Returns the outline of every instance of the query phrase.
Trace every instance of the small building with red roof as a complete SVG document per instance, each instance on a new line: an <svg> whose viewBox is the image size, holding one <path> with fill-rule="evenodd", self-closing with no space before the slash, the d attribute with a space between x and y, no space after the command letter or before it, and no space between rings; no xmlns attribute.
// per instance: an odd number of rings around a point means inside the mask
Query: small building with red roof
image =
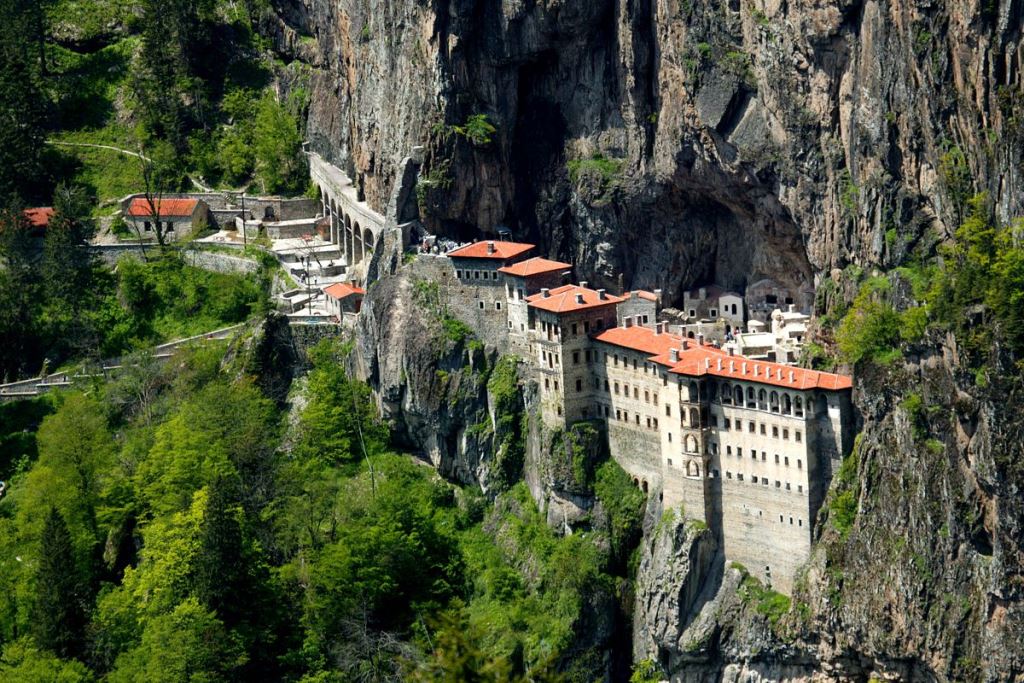
<svg viewBox="0 0 1024 683"><path fill-rule="evenodd" d="M618 321L621 325L626 318L632 318L635 324L647 326L653 326L661 306L662 295L661 290L650 291L644 290L634 290L622 293L623 302L617 309Z"/></svg>
<svg viewBox="0 0 1024 683"><path fill-rule="evenodd" d="M186 236L195 230L207 226L209 221L209 207L203 200L185 196L168 196L151 199L141 195L135 195L124 201L122 209L124 220L131 224L135 230L144 236L155 236L158 228L171 238L178 238Z"/></svg>
<svg viewBox="0 0 1024 683"><path fill-rule="evenodd" d="M527 329L529 325L529 309L527 300L528 296L538 293L543 289L554 289L563 285L571 272L571 264L539 257L532 257L498 269L503 279L508 312L508 332L510 344L513 350L524 355L529 352L527 341Z"/></svg>
<svg viewBox="0 0 1024 683"><path fill-rule="evenodd" d="M334 283L324 288L323 291L326 297L328 310L330 314L341 320L346 313L353 314L358 314L365 294L365 290L357 286L347 283Z"/></svg>
<svg viewBox="0 0 1024 683"><path fill-rule="evenodd" d="M43 236L54 214L54 207L34 207L25 209L23 213L33 236Z"/></svg>

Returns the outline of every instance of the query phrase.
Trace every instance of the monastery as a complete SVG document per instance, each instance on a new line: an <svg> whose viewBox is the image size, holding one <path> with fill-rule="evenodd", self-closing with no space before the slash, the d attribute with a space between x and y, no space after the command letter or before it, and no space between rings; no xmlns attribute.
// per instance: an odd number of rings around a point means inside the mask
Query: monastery
<svg viewBox="0 0 1024 683"><path fill-rule="evenodd" d="M619 296L581 284L564 284L572 265L537 257L527 258L534 245L500 241L482 241L455 249L442 258L452 271L442 272L453 313L470 324L482 339L529 362L540 391L544 423L554 429L582 420L599 420L605 425L610 454L645 491L660 489L665 507L682 506L687 516L705 522L718 535L726 560L738 562L775 589L790 592L798 569L809 555L815 520L834 472L853 444L851 378L737 355L704 340L671 333L658 319L659 293L631 291ZM740 309L733 311L729 300L731 325L742 324Z"/></svg>

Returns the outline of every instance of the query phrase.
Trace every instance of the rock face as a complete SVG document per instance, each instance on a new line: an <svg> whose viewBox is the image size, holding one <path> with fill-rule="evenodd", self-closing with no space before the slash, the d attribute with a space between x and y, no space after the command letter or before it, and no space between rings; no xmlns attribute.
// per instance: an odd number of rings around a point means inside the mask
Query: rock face
<svg viewBox="0 0 1024 683"><path fill-rule="evenodd" d="M691 0L278 0L265 28L279 52L312 65L309 137L315 150L346 169L367 201L382 211L393 193L401 162L417 144L427 146L415 197L424 223L440 233L469 238L507 224L517 238L537 241L543 253L576 263L577 275L599 286L663 288L669 306L692 284L714 281L735 289L767 276L793 288L848 265L892 267L920 242L951 236L971 193L987 190L1003 220L1024 213L1024 50L1022 1L839 0L792 3ZM738 571L707 563L708 543L682 526L647 539L634 653L651 657L675 680L1024 680L1021 458L1023 398L1008 379L1019 372L1004 358L991 360L985 386L960 366L955 340L934 339L904 368L859 378L855 401L864 419L855 477L856 519L844 534L822 513L817 547L789 614L773 622L737 597ZM358 369L378 390L385 414L450 477L489 486L496 443L483 418L494 414L484 377L496 360L449 340L414 302L414 282L401 276L382 279L369 293L359 335ZM571 528L589 502L574 499L571 483L529 466L533 488L557 501L555 525ZM399 264L395 250L373 269L389 273Z"/></svg>
<svg viewBox="0 0 1024 683"><path fill-rule="evenodd" d="M787 284L812 280L834 267L893 263L928 229L946 235L957 223L967 194L988 189L1004 218L1024 211L1021 159L1024 142L1020 1L932 4L906 0L823 3L585 0L550 1L416 0L283 0L272 28L278 48L314 65L309 133L314 148L348 170L369 202L381 210L387 202L402 160L414 145L429 145L421 177L423 218L441 232L469 236L506 223L518 237L537 240L544 252L574 261L582 278L609 285L662 287L671 301L692 283L713 280L735 288L767 275ZM486 115L494 134L474 134L469 122L477 114Z"/></svg>

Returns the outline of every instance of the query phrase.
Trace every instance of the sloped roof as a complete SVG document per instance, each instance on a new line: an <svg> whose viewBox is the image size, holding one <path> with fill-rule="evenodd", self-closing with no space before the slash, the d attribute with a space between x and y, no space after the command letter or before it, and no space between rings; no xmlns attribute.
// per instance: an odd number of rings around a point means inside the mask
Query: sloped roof
<svg viewBox="0 0 1024 683"><path fill-rule="evenodd" d="M24 209L24 214L31 227L38 228L44 228L48 226L50 219L54 216L54 211L53 207L36 207Z"/></svg>
<svg viewBox="0 0 1024 683"><path fill-rule="evenodd" d="M620 303L623 299L614 295L604 294L605 298L601 299L598 291L570 284L549 290L547 298L543 292L528 296L526 300L529 306L542 310L555 313L564 313L582 310Z"/></svg>
<svg viewBox="0 0 1024 683"><path fill-rule="evenodd" d="M184 217L192 215L198 203L197 199L181 198L163 198L165 199L154 200L153 204L159 217ZM132 199L127 212L128 217L150 217L154 215L149 202L145 197L137 197Z"/></svg>
<svg viewBox="0 0 1024 683"><path fill-rule="evenodd" d="M709 375L724 378L754 382L785 388L804 390L811 389L840 390L852 388L852 378L847 376L794 367L776 363L749 359L742 356L733 356L711 353L705 348L692 347L680 352L680 360L669 371L674 373L689 376Z"/></svg>
<svg viewBox="0 0 1024 683"><path fill-rule="evenodd" d="M664 332L659 334L655 329L639 326L624 327L621 326L605 330L595 336L595 340L621 347L646 353L652 356L663 354L667 355L672 348L678 348L684 343L683 338L678 335Z"/></svg>
<svg viewBox="0 0 1024 683"><path fill-rule="evenodd" d="M448 252L448 257L465 258L472 258L504 260L524 254L534 248L533 244L511 242L492 240L486 240L463 246Z"/></svg>
<svg viewBox="0 0 1024 683"><path fill-rule="evenodd" d="M658 302L658 296L653 292L644 290L625 291L622 296L627 299L635 294L638 297L654 302Z"/></svg>
<svg viewBox="0 0 1024 683"><path fill-rule="evenodd" d="M353 295L365 295L365 290L361 288L344 283L336 283L327 287L323 290L326 295L337 300L341 300Z"/></svg>
<svg viewBox="0 0 1024 683"><path fill-rule="evenodd" d="M555 261L540 257L533 257L515 264L499 268L499 272L515 276L524 277L566 270L572 268L571 264Z"/></svg>

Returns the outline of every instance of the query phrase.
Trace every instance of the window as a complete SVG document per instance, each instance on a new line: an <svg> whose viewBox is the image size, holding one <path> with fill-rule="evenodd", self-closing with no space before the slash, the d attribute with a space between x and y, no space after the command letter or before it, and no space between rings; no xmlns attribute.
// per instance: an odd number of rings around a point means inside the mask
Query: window
<svg viewBox="0 0 1024 683"><path fill-rule="evenodd" d="M619 363L619 358L618 354L615 354L614 357L614 366L616 366L617 367Z"/></svg>
<svg viewBox="0 0 1024 683"><path fill-rule="evenodd" d="M671 405L666 403L665 408L665 415L669 417L671 417Z"/></svg>
<svg viewBox="0 0 1024 683"><path fill-rule="evenodd" d="M789 439L789 430L784 428L782 431L782 437L785 441Z"/></svg>
<svg viewBox="0 0 1024 683"><path fill-rule="evenodd" d="M669 432L667 436L668 436L668 442L671 443L672 443L673 440L671 432Z"/></svg>
<svg viewBox="0 0 1024 683"><path fill-rule="evenodd" d="M762 451L761 454L761 461L764 462L766 461L766 452Z"/></svg>
<svg viewBox="0 0 1024 683"><path fill-rule="evenodd" d="M617 420L621 420L621 411L620 409L616 409L616 418Z"/></svg>
<svg viewBox="0 0 1024 683"><path fill-rule="evenodd" d="M784 518L783 515L780 514L779 517L780 523L782 523L784 522Z"/></svg>
<svg viewBox="0 0 1024 683"><path fill-rule="evenodd" d="M584 321L583 326L584 324L584 333L589 333L590 329L590 325L589 321Z"/></svg>
<svg viewBox="0 0 1024 683"><path fill-rule="evenodd" d="M802 469L802 460L798 459L797 461L797 465L798 469Z"/></svg>
<svg viewBox="0 0 1024 683"><path fill-rule="evenodd" d="M786 482L785 484L785 488L788 492L789 491L791 490L791 486L790 482Z"/></svg>
<svg viewBox="0 0 1024 683"><path fill-rule="evenodd" d="M736 452L738 458L742 458L743 454L742 449L743 448L737 447Z"/></svg>
<svg viewBox="0 0 1024 683"><path fill-rule="evenodd" d="M789 517L789 524L792 525L793 525L793 517Z"/></svg>
<svg viewBox="0 0 1024 683"><path fill-rule="evenodd" d="M647 428L651 428L651 418L648 416L646 419L646 424Z"/></svg>
<svg viewBox="0 0 1024 683"><path fill-rule="evenodd" d="M457 278L461 279L462 277L462 271L460 270L456 270L456 272Z"/></svg>
<svg viewBox="0 0 1024 683"><path fill-rule="evenodd" d="M731 422L729 418L724 418L724 429L728 431L731 427Z"/></svg>
<svg viewBox="0 0 1024 683"><path fill-rule="evenodd" d="M773 426L772 429L772 437L774 438L778 438L779 434L779 430L778 426Z"/></svg>
<svg viewBox="0 0 1024 683"><path fill-rule="evenodd" d="M495 304L495 309L500 311L501 309L501 302L496 301Z"/></svg>
<svg viewBox="0 0 1024 683"><path fill-rule="evenodd" d="M629 395L629 388L628 384L623 383L623 392L624 394L628 399Z"/></svg>
<svg viewBox="0 0 1024 683"><path fill-rule="evenodd" d="M766 477L762 477L762 485L765 487L767 487L769 483L769 481Z"/></svg>
<svg viewBox="0 0 1024 683"><path fill-rule="evenodd" d="M545 389L548 390L550 389L550 380L547 378L545 378L544 383Z"/></svg>
<svg viewBox="0 0 1024 683"><path fill-rule="evenodd" d="M578 332L578 330L577 323L572 323L571 328L571 332L572 336L577 336Z"/></svg>
<svg viewBox="0 0 1024 683"><path fill-rule="evenodd" d="M755 433L756 429L756 427L755 422L751 421L748 424L748 432L751 433Z"/></svg>
<svg viewBox="0 0 1024 683"><path fill-rule="evenodd" d="M637 413L635 416L635 424L638 425L640 424L640 415Z"/></svg>
<svg viewBox="0 0 1024 683"><path fill-rule="evenodd" d="M650 402L650 394L648 390L644 390L644 398L645 402Z"/></svg>
<svg viewBox="0 0 1024 683"><path fill-rule="evenodd" d="M717 318L718 316L718 310L715 308L711 308L709 312L711 318Z"/></svg>
<svg viewBox="0 0 1024 683"><path fill-rule="evenodd" d="M712 414L710 417L710 423L712 427L717 427L718 425L718 420L716 415Z"/></svg>
<svg viewBox="0 0 1024 683"><path fill-rule="evenodd" d="M757 454L756 450L751 449L751 458L755 460L757 460Z"/></svg>
<svg viewBox="0 0 1024 683"><path fill-rule="evenodd" d="M667 460L667 464L670 468L671 467L673 463L671 458L668 458Z"/></svg>
<svg viewBox="0 0 1024 683"><path fill-rule="evenodd" d="M777 454L776 453L774 457L775 461L775 464L779 464L780 462L780 456Z"/></svg>
<svg viewBox="0 0 1024 683"><path fill-rule="evenodd" d="M480 271L475 271L477 270L473 271L474 275L474 279L479 279L480 277Z"/></svg>
<svg viewBox="0 0 1024 683"><path fill-rule="evenodd" d="M775 482L775 488L781 488L781 481L777 480Z"/></svg>
<svg viewBox="0 0 1024 683"><path fill-rule="evenodd" d="M766 426L764 423L760 424L760 434L762 435L766 435Z"/></svg>
<svg viewBox="0 0 1024 683"><path fill-rule="evenodd" d="M562 416L562 408L563 407L559 406L557 408L557 414L558 416Z"/></svg>
<svg viewBox="0 0 1024 683"><path fill-rule="evenodd" d="M656 430L659 426L658 419L659 418L655 417L653 419L652 417L653 426Z"/></svg>
<svg viewBox="0 0 1024 683"><path fill-rule="evenodd" d="M802 432L799 430L795 430L794 433L794 438L797 443L802 442Z"/></svg>
<svg viewBox="0 0 1024 683"><path fill-rule="evenodd" d="M658 404L659 399L657 393L656 392L653 396L653 403L656 407Z"/></svg>
<svg viewBox="0 0 1024 683"><path fill-rule="evenodd" d="M609 384L607 379L605 379L604 382L604 391L609 391Z"/></svg>
<svg viewBox="0 0 1024 683"><path fill-rule="evenodd" d="M696 316L696 310L694 309L689 309L688 313L690 318L695 318Z"/></svg>
<svg viewBox="0 0 1024 683"><path fill-rule="evenodd" d="M758 482L758 477L755 475L751 477L751 483L753 484L757 484Z"/></svg>
<svg viewBox="0 0 1024 683"><path fill-rule="evenodd" d="M803 493L803 486L802 484L798 484L798 493Z"/></svg>
<svg viewBox="0 0 1024 683"><path fill-rule="evenodd" d="M712 478L719 478L719 470L717 469L713 469L712 472Z"/></svg>
<svg viewBox="0 0 1024 683"><path fill-rule="evenodd" d="M634 386L634 398L635 400L639 400L639 388Z"/></svg>
<svg viewBox="0 0 1024 683"><path fill-rule="evenodd" d="M578 366L579 362L579 351L574 351L572 352L573 364Z"/></svg>
<svg viewBox="0 0 1024 683"><path fill-rule="evenodd" d="M788 456L784 458L784 464L787 468L789 465L789 460Z"/></svg>
<svg viewBox="0 0 1024 683"><path fill-rule="evenodd" d="M619 396L620 391L620 387L618 382L616 381L614 384L614 393Z"/></svg>
<svg viewBox="0 0 1024 683"><path fill-rule="evenodd" d="M731 456L732 454L732 449L731 445L727 445L726 450L726 454L727 456Z"/></svg>
<svg viewBox="0 0 1024 683"><path fill-rule="evenodd" d="M649 322L649 318L647 314L643 315L643 323L646 324Z"/></svg>
<svg viewBox="0 0 1024 683"><path fill-rule="evenodd" d="M744 476L742 473L738 473L737 475L737 479L740 481L742 481L744 480Z"/></svg>
<svg viewBox="0 0 1024 683"><path fill-rule="evenodd" d="M482 300L478 302L479 306L480 310L484 309L484 303Z"/></svg>
<svg viewBox="0 0 1024 683"><path fill-rule="evenodd" d="M546 361L547 359L547 352L543 350L542 351L542 361Z"/></svg>
<svg viewBox="0 0 1024 683"><path fill-rule="evenodd" d="M798 519L798 526L802 527L802 519Z"/></svg>
<svg viewBox="0 0 1024 683"><path fill-rule="evenodd" d="M577 378L576 383L576 391L581 393L582 389L582 380Z"/></svg>
<svg viewBox="0 0 1024 683"><path fill-rule="evenodd" d="M730 471L726 471L726 478L728 479L732 479L732 472Z"/></svg>

